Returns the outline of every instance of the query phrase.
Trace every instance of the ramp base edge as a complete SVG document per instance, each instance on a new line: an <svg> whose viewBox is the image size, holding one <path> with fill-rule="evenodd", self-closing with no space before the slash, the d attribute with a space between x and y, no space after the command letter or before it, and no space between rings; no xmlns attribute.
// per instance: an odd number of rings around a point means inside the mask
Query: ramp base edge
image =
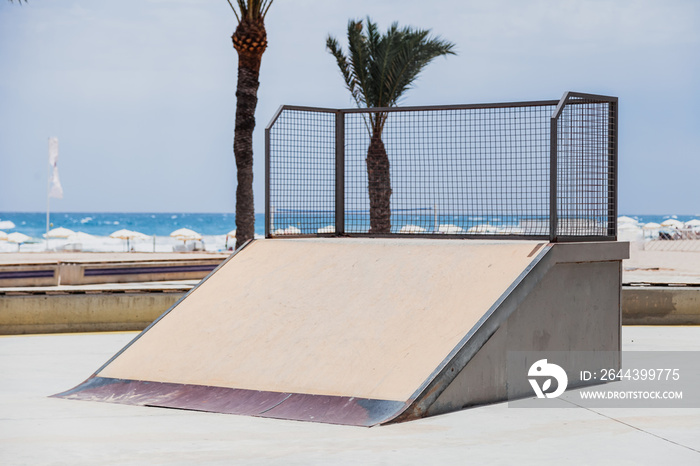
<svg viewBox="0 0 700 466"><path fill-rule="evenodd" d="M107 378L103 377L92 377L73 389L51 396L58 398L89 401L98 401L122 404L169 408L229 414L247 415L270 418L368 427L387 422L397 416L407 408L407 403L400 401L358 398L354 397L272 392L220 387Z"/></svg>

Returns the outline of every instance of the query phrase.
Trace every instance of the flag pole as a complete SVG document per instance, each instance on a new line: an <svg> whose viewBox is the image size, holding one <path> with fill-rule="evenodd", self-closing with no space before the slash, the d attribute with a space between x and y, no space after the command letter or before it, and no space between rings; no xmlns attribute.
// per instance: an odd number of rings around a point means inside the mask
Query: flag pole
<svg viewBox="0 0 700 466"><path fill-rule="evenodd" d="M63 199L63 190L59 180L57 165L58 153L58 139L53 137L49 139L49 172L47 194L47 206L46 229L46 249L49 250L49 230L51 225L50 222L50 198L54 197L59 199Z"/></svg>
<svg viewBox="0 0 700 466"><path fill-rule="evenodd" d="M52 178L52 167L50 163L49 164L47 180L47 199L46 222L46 250L49 251L49 239L48 235L50 223L50 193ZM51 150L51 138L49 138L49 154Z"/></svg>

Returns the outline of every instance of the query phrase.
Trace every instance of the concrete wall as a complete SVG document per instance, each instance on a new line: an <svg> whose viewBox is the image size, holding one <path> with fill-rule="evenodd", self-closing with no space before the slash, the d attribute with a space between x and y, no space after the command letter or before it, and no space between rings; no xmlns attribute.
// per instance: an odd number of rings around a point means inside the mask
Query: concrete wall
<svg viewBox="0 0 700 466"><path fill-rule="evenodd" d="M0 296L0 334L73 332L90 331L143 330L153 320L171 307L184 293L180 291L163 293L145 293L140 291L131 293L108 293L76 295L54 294L31 296ZM622 325L700 325L700 287L622 287ZM488 340L487 345L493 345L505 333L501 332ZM143 316L133 320L133 315ZM477 354L476 358L484 357Z"/></svg>
<svg viewBox="0 0 700 466"><path fill-rule="evenodd" d="M202 279L223 261L223 257L209 259L124 262L59 262L40 264L12 264L0 265L0 287L19 287L118 283Z"/></svg>
<svg viewBox="0 0 700 466"><path fill-rule="evenodd" d="M7 335L18 334L74 332L142 330L171 306L182 296L182 292L133 292L116 293L103 292L96 294L11 295L0 296L0 334Z"/></svg>
<svg viewBox="0 0 700 466"><path fill-rule="evenodd" d="M627 287L622 290L623 306L623 324L628 325L700 325L700 287L683 287L649 286L647 287Z"/></svg>

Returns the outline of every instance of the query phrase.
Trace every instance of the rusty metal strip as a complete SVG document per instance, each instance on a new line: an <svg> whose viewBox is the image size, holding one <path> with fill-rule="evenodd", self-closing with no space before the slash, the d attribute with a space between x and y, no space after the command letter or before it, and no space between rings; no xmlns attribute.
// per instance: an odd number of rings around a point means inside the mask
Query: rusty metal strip
<svg viewBox="0 0 700 466"><path fill-rule="evenodd" d="M380 424L398 415L406 409L407 404L401 401L370 399L340 396L316 395L308 394L292 394L277 406L261 415L270 418L319 422L344 425L364 426L368 427Z"/></svg>
<svg viewBox="0 0 700 466"><path fill-rule="evenodd" d="M399 401L357 398L353 397L274 392L207 386L92 377L75 388L52 396L60 398L89 401L98 401L134 405L171 408L230 414L249 415L261 417L369 427L382 423L396 416L406 409L407 404Z"/></svg>

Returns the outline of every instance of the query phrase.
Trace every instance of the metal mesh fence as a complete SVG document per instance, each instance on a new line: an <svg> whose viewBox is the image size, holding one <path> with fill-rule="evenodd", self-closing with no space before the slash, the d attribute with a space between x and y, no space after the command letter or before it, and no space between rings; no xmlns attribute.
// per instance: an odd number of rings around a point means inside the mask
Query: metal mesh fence
<svg viewBox="0 0 700 466"><path fill-rule="evenodd" d="M335 225L335 113L299 110L286 110L281 113L274 126L269 129L267 166L268 202L271 207L266 214L267 233L273 235L287 235L316 234L321 228ZM328 228L330 234L335 231Z"/></svg>
<svg viewBox="0 0 700 466"><path fill-rule="evenodd" d="M557 194L558 220L557 235L562 236L607 236L611 221L616 219L614 184L609 181L614 178L613 154L614 150L612 133L616 130L615 116L611 110L611 103L598 101L589 98L571 97L563 108L557 122L557 143L558 185Z"/></svg>
<svg viewBox="0 0 700 466"><path fill-rule="evenodd" d="M548 124L554 105L527 107L486 108L392 112L388 114L382 137L390 164L391 204L390 233L501 234L547 234L549 209L549 139ZM346 159L345 181L346 233L368 233L370 225L370 206L366 162L370 137L364 121L368 115L355 113L346 115L345 149Z"/></svg>
<svg viewBox="0 0 700 466"><path fill-rule="evenodd" d="M560 101L435 107L333 110L283 106L266 130L267 154L267 179L266 230L268 237L328 234L365 235L445 235L462 237L611 239L615 237L616 191L616 99L569 93Z"/></svg>

